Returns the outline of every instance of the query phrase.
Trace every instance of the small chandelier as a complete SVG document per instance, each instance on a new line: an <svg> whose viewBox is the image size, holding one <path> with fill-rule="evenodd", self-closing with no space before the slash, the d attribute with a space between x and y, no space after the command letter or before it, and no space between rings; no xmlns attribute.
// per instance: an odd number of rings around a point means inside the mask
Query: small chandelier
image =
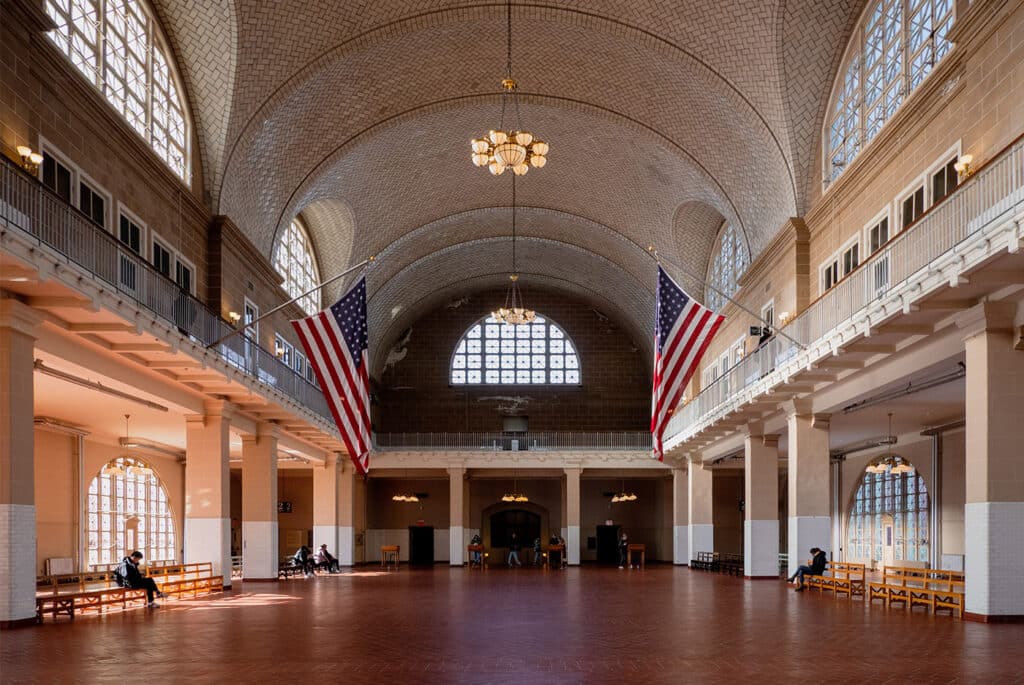
<svg viewBox="0 0 1024 685"><path fill-rule="evenodd" d="M397 494L393 495L392 500L398 502L412 503L416 503L420 501L418 497L413 493L407 494Z"/></svg>
<svg viewBox="0 0 1024 685"><path fill-rule="evenodd" d="M637 500L638 496L633 492L627 492L625 489L623 480L622 487L619 493L614 495L611 500L612 503L632 502Z"/></svg>
<svg viewBox="0 0 1024 685"><path fill-rule="evenodd" d="M516 181L513 175L512 183L512 272L509 276L511 283L506 294L505 306L491 312L491 316L496 322L508 325L516 325L532 323L536 318L536 312L526 308L518 284L519 276L516 272Z"/></svg>
<svg viewBox="0 0 1024 685"><path fill-rule="evenodd" d="M487 167L493 175L501 175L507 169L511 169L514 175L525 175L531 166L539 169L546 165L549 145L522 128L521 124L516 80L512 76L512 23L511 0L506 3L507 15L507 63L506 76L501 82L502 89L501 98L502 108L499 128L488 131L487 135L471 141L472 154L471 158L474 165L480 167ZM510 99L515 111L516 127L508 131L505 127L505 115Z"/></svg>
<svg viewBox="0 0 1024 685"><path fill-rule="evenodd" d="M876 462L870 463L865 469L865 473L880 474L901 474L906 473L911 474L915 473L915 468L907 461L902 457L893 455L891 446L893 442L889 442L888 456ZM888 436L892 437L892 413L888 413L888 423L889 429Z"/></svg>
<svg viewBox="0 0 1024 685"><path fill-rule="evenodd" d="M516 474L514 472L514 482L512 491L506 493L502 496L501 501L506 502L528 502L529 498L523 493L518 490Z"/></svg>

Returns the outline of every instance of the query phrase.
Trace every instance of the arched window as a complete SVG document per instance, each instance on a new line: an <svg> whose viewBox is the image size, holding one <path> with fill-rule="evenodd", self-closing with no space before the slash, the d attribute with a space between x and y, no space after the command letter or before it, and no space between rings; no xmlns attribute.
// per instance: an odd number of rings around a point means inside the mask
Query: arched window
<svg viewBox="0 0 1024 685"><path fill-rule="evenodd" d="M291 297L295 297L319 285L320 281L311 243L305 230L298 220L293 220L280 237L274 251L274 264L276 269L284 278L283 287ZM308 315L320 310L319 291L298 299L298 304Z"/></svg>
<svg viewBox="0 0 1024 685"><path fill-rule="evenodd" d="M907 462L897 459L903 466L895 469L881 465L878 473L866 471L854 498L848 524L848 559L871 560L879 563L904 561L928 561L930 540L929 497L924 480Z"/></svg>
<svg viewBox="0 0 1024 685"><path fill-rule="evenodd" d="M452 385L580 384L580 364L574 344L558 325L539 314L531 324L511 325L502 324L489 316L472 325L461 338L452 357L450 379Z"/></svg>
<svg viewBox="0 0 1024 685"><path fill-rule="evenodd" d="M852 35L845 60L834 85L824 139L827 146L824 174L825 185L837 178L925 78L951 47L947 35L954 19L954 0L872 0Z"/></svg>
<svg viewBox="0 0 1024 685"><path fill-rule="evenodd" d="M91 482L88 490L86 531L87 557L89 566L115 563L132 551L141 550L148 561L175 561L177 545L173 517L164 487L149 465L139 459L131 457L120 457L107 463Z"/></svg>
<svg viewBox="0 0 1024 685"><path fill-rule="evenodd" d="M189 143L185 110L170 55L150 8L138 0L47 0L46 9L57 26L48 36L91 83L102 91L107 100L150 145L172 170L185 181L189 176Z"/></svg>
<svg viewBox="0 0 1024 685"><path fill-rule="evenodd" d="M739 287L738 281L750 264L749 252L740 232L729 224L724 224L716 242L709 267L708 280L713 287L707 289L706 298L707 306L714 310L721 310L727 301L724 295L733 296Z"/></svg>

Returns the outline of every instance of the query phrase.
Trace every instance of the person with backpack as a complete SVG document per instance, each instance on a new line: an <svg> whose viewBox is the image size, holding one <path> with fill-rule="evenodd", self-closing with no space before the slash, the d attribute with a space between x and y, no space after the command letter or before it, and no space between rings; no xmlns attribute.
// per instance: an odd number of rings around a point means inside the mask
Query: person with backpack
<svg viewBox="0 0 1024 685"><path fill-rule="evenodd" d="M142 575L138 567L144 555L137 550L130 555L123 558L115 571L115 578L119 586L130 589L142 589L146 590L148 608L159 608L159 604L154 601L154 596L162 598L167 596L158 589L153 579Z"/></svg>
<svg viewBox="0 0 1024 685"><path fill-rule="evenodd" d="M315 564L311 550L307 546L302 545L293 556L292 561L293 565L302 568L305 578L314 577L314 568Z"/></svg>
<svg viewBox="0 0 1024 685"><path fill-rule="evenodd" d="M807 565L800 565L795 573L786 580L791 583L796 582L796 591L800 591L804 590L804 577L811 575L819 576L824 573L827 563L827 557L824 551L814 546L810 551L812 556Z"/></svg>

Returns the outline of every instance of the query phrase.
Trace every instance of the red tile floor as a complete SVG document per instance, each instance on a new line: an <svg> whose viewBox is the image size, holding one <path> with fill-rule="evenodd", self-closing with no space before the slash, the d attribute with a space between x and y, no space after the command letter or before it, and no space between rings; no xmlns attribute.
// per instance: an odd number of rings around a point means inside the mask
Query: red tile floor
<svg viewBox="0 0 1024 685"><path fill-rule="evenodd" d="M369 568L349 574L267 583L237 583L233 592L207 599L166 602L162 608L78 618L0 634L0 680L4 683L72 681L205 682L483 683L882 682L905 683L934 682L997 683L1024 682L1024 625L986 625L895 609L810 592L794 593L780 581L748 581L663 565L641 571L584 567L558 571L492 569L484 572L442 567L385 573Z"/></svg>

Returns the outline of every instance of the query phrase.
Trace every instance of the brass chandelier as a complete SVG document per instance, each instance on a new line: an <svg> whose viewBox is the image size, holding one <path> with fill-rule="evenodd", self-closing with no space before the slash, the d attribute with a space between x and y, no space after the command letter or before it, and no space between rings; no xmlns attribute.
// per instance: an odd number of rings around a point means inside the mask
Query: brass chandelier
<svg viewBox="0 0 1024 685"><path fill-rule="evenodd" d="M532 323L536 318L535 311L526 308L521 294L518 287L519 276L516 269L517 265L516 258L516 178L512 176L512 272L509 276L511 283L507 292L504 306L491 312L491 316L496 322L508 325L515 325Z"/></svg>
<svg viewBox="0 0 1024 685"><path fill-rule="evenodd" d="M549 145L536 137L531 133L522 129L516 80L512 77L512 23L511 0L506 3L507 25L507 55L506 76L501 82L501 116L499 128L488 131L487 135L471 141L472 153L471 158L475 166L488 168L493 175L501 175L507 169L511 169L514 175L525 175L531 166L540 169L546 164ZM515 112L515 129L505 129L505 116L510 100Z"/></svg>

